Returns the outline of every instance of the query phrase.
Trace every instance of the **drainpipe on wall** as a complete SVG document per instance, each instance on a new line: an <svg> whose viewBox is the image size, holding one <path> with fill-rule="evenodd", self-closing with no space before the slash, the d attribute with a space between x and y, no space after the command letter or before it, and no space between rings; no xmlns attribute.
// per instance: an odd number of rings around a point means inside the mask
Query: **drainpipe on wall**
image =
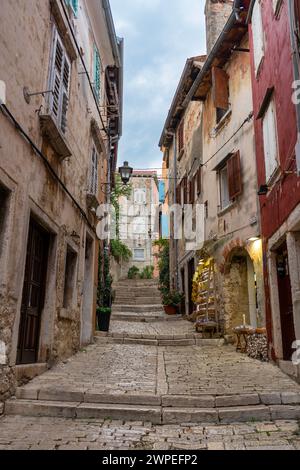
<svg viewBox="0 0 300 470"><path fill-rule="evenodd" d="M300 61L298 49L298 44L296 38L295 32L296 28L295 14L294 5L294 0L288 0L288 7L290 27L290 31L292 51L293 62L294 80L299 82L300 78ZM297 131L298 136L295 150L296 154L296 158L298 175L300 176L300 101L295 104L296 109L297 123Z"/></svg>

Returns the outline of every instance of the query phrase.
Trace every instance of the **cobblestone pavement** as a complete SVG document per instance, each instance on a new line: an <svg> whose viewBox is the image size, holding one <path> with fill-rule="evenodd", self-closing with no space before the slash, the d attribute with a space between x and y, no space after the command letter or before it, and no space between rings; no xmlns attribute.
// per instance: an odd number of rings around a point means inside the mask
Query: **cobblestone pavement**
<svg viewBox="0 0 300 470"><path fill-rule="evenodd" d="M184 398L204 394L234 394L254 392L287 392L299 391L299 386L273 365L253 360L244 355L236 353L235 348L231 346L152 346L133 344L104 343L101 339L68 360L30 382L26 388L67 390L93 393L143 395L182 395ZM121 449L169 450L226 449L300 449L300 428L296 421L277 421L273 423L257 423L229 425L165 425L159 426L148 423L99 420L75 420L60 418L5 416L0 419L0 449L104 449L108 450ZM184 334L191 329L190 323L180 322L162 322L158 324L115 322L112 326L112 331L124 331L128 334L171 334Z"/></svg>
<svg viewBox="0 0 300 470"><path fill-rule="evenodd" d="M277 421L273 423L256 423L221 426L179 426L175 425L153 426L149 423L137 422L107 421L87 421L83 420L77 421L55 418L32 418L15 416L0 418L0 449L11 450L15 449L24 450L153 450L252 450L260 449L293 450L300 450L300 436L299 425L293 421Z"/></svg>
<svg viewBox="0 0 300 470"><path fill-rule="evenodd" d="M123 394L130 393L184 395L215 394L223 394L271 391L299 391L299 386L284 374L274 365L259 362L237 353L232 346L212 347L191 346L187 347L158 347L152 346L113 344L104 344L100 342L87 348L69 360L33 380L29 385L39 388L59 387L68 390L102 393Z"/></svg>

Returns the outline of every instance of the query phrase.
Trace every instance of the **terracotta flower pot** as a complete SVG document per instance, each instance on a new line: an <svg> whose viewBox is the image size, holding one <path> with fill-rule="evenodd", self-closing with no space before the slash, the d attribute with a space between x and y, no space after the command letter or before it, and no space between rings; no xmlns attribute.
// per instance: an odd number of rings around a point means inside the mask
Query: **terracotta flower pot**
<svg viewBox="0 0 300 470"><path fill-rule="evenodd" d="M176 307L167 305L165 305L164 308L166 314L169 315L176 315L177 311L176 312Z"/></svg>

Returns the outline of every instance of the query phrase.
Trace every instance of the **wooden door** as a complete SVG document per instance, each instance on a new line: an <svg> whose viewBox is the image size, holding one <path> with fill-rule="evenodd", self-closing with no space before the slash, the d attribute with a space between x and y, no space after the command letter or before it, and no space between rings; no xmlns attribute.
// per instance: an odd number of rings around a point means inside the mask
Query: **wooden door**
<svg viewBox="0 0 300 470"><path fill-rule="evenodd" d="M294 323L292 294L289 270L288 255L286 242L277 252L277 267L278 285L280 306L281 326L283 349L283 359L289 361L291 360L294 351L292 347L293 342L296 340Z"/></svg>
<svg viewBox="0 0 300 470"><path fill-rule="evenodd" d="M27 364L34 363L38 360L38 355L41 315L44 304L46 275L49 245L49 236L35 221L31 220L29 229L27 249L25 273L22 298L17 360L17 364Z"/></svg>

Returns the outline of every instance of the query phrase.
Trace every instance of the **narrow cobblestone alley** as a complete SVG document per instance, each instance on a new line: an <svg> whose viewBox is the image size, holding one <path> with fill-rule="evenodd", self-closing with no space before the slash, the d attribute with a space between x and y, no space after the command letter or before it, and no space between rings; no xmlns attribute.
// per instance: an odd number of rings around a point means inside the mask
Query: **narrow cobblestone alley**
<svg viewBox="0 0 300 470"><path fill-rule="evenodd" d="M95 343L17 390L17 397L8 401L5 408L6 414L1 420L0 431L0 449L148 449L244 449L253 448L300 449L300 439L298 421L300 417L300 387L273 365L256 361L236 352L234 347L225 345L219 340L204 340L194 334L193 324L176 317L168 317L151 306L145 307L144 315L139 319L135 306L125 314L128 319L120 320L124 306L116 304L110 334L97 333Z"/></svg>

